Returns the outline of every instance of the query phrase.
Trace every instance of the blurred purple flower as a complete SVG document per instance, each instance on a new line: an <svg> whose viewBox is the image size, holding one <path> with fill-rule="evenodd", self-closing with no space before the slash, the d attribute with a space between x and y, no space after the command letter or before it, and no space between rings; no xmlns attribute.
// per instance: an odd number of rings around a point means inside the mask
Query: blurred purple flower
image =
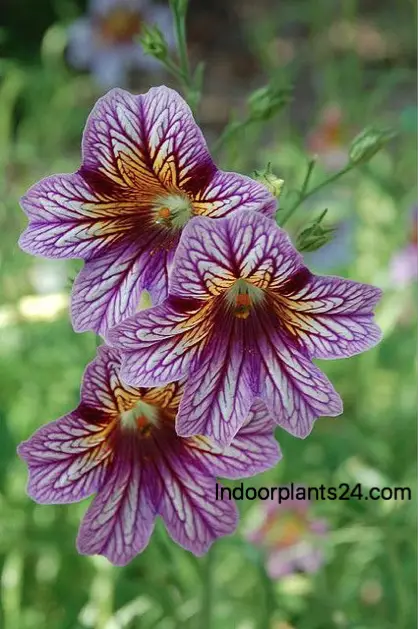
<svg viewBox="0 0 418 629"><path fill-rule="evenodd" d="M216 500L216 477L239 478L253 475L274 466L281 456L273 431L274 422L263 403L259 401L254 404L244 425L231 446L222 451L201 436L185 439L176 436L175 421L184 383L172 383L162 388L140 389L125 386L119 378L120 358L115 350L102 345L96 358L86 369L81 392L81 403L73 412L39 429L30 439L19 446L19 455L27 462L29 470L28 494L37 502L44 504L61 504L77 502L96 493L80 527L77 543L80 554L104 554L114 565L124 565L147 546L157 515L162 518L169 534L174 541L197 555L204 554L217 537L231 534L235 529L239 515L232 500Z"/></svg>
<svg viewBox="0 0 418 629"><path fill-rule="evenodd" d="M69 29L68 61L77 69L90 70L100 85L104 88L127 85L129 72L136 69L147 71L158 69L162 66L154 57L145 54L138 40L144 23L157 26L163 34L169 47L174 46L174 38L172 32L172 20L170 10L164 5L155 4L150 0L90 0L88 15L75 21Z"/></svg>
<svg viewBox="0 0 418 629"><path fill-rule="evenodd" d="M275 499L261 503L262 520L258 527L249 532L246 537L252 543L262 548L265 552L267 572L272 579L277 579L295 572L300 571L311 573L317 571L325 560L321 546L321 539L326 535L328 527L325 520L315 519L311 512L311 504L309 500L283 500L279 505Z"/></svg>
<svg viewBox="0 0 418 629"><path fill-rule="evenodd" d="M412 217L409 240L408 244L396 253L393 257L390 263L390 275L392 283L398 287L403 288L414 282L418 276L418 241L417 232L418 208L416 205L412 212Z"/></svg>

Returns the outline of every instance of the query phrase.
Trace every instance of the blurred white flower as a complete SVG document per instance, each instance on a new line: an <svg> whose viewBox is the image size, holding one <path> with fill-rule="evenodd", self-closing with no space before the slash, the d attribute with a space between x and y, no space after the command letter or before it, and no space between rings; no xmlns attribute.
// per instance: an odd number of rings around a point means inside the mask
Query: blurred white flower
<svg viewBox="0 0 418 629"><path fill-rule="evenodd" d="M171 14L168 6L156 4L149 0L90 0L88 14L74 22L69 29L68 62L79 70L90 70L98 83L104 88L128 85L129 73L134 70L151 71L161 68L159 61L143 52L139 39L144 24L157 26L163 34L170 49L174 43Z"/></svg>

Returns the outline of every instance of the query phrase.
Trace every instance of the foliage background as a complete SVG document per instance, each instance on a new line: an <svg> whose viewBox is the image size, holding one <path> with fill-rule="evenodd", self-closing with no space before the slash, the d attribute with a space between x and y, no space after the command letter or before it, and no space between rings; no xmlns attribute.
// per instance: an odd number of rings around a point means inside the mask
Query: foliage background
<svg viewBox="0 0 418 629"><path fill-rule="evenodd" d="M101 92L88 74L78 74L66 64L66 26L84 11L84 2L72 0L1 0L0 21L0 569L1 580L0 625L3 629L166 629L203 627L202 599L213 608L213 629L386 629L416 627L416 383L414 371L416 352L416 284L397 286L390 277L390 258L411 239L410 211L416 200L415 5L407 0L392 2L333 0L190 2L189 45L193 64L202 59L207 63L200 119L209 142L215 142L228 119L245 115L245 101L250 91L271 80L293 83L294 101L270 121L246 126L221 147L216 156L221 167L249 173L271 162L274 171L285 180L288 191L300 188L307 162L307 141L325 104L338 103L342 113L340 148L344 151L356 131L369 124L390 124L400 132L397 138L368 164L306 201L288 227L293 238L301 227L327 207L331 223L349 222L351 238L322 256L310 255L314 269L377 284L386 292L377 316L386 337L375 350L349 360L321 364L344 399L345 413L339 420L319 419L311 436L304 442L277 431L285 458L276 469L246 484L272 485L286 483L334 486L342 482L412 487L413 501L355 501L317 502L313 508L317 516L329 519L330 531L326 541L326 564L316 575L292 575L274 583L267 579L259 553L245 541L242 532L256 506L248 501L239 504L244 521L237 534L216 544L210 559L198 560L170 542L160 527L145 552L125 569L114 569L103 559L78 557L74 544L78 523L87 505L38 507L25 496L26 469L15 453L16 445L40 425L69 411L77 402L82 370L95 353L95 336L71 332L66 303L77 265L32 259L17 248L16 241L26 222L17 200L33 182L50 173L72 171L78 167L80 138L87 113ZM138 91L156 83L151 75L140 76ZM319 160L312 183L323 180L326 172Z"/></svg>

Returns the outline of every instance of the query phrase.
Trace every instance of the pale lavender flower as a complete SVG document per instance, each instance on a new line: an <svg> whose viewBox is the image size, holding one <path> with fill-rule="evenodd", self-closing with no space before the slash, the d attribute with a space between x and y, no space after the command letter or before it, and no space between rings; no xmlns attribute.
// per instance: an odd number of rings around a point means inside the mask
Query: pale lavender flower
<svg viewBox="0 0 418 629"><path fill-rule="evenodd" d="M128 85L128 73L133 70L149 71L161 68L161 64L153 57L144 53L138 39L145 23L157 26L161 30L170 48L174 43L171 14L167 5L155 3L150 0L90 0L87 16L79 19L73 23L69 30L68 60L76 69L90 70L100 85L105 88Z"/></svg>

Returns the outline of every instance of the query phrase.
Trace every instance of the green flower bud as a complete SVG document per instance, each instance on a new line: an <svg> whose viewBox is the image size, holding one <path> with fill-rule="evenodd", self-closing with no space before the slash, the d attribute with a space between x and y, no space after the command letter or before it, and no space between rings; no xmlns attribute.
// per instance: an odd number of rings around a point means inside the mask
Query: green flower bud
<svg viewBox="0 0 418 629"><path fill-rule="evenodd" d="M361 164L367 162L392 139L397 135L392 129L378 129L371 127L365 129L355 137L351 144L349 151L349 159L352 164Z"/></svg>
<svg viewBox="0 0 418 629"><path fill-rule="evenodd" d="M255 171L254 178L261 183L270 191L272 195L278 198L280 195L284 185L284 180L277 177L273 172L271 168L271 164L269 163L264 171L261 172Z"/></svg>
<svg viewBox="0 0 418 629"><path fill-rule="evenodd" d="M168 53L168 46L162 33L158 27L153 25L144 25L142 28L142 33L139 40L145 53L154 57L160 60L166 60Z"/></svg>
<svg viewBox="0 0 418 629"><path fill-rule="evenodd" d="M276 85L271 83L254 91L248 98L249 116L250 120L267 120L274 116L276 113L290 102L292 90L290 86Z"/></svg>
<svg viewBox="0 0 418 629"><path fill-rule="evenodd" d="M333 237L336 227L327 227L320 224L328 211L326 209L316 220L301 231L298 235L296 241L296 248L301 252L311 252L319 249L331 241Z"/></svg>

